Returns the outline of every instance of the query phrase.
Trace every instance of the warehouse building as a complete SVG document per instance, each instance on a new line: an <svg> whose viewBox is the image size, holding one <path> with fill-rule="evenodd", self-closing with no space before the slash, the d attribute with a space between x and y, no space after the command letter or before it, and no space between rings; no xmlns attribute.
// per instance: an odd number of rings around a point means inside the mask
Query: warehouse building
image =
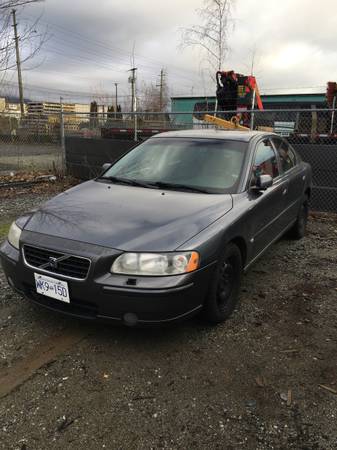
<svg viewBox="0 0 337 450"><path fill-rule="evenodd" d="M309 94L279 94L261 95L263 105L265 110L286 109L304 109L327 108L326 93L311 93ZM171 97L171 113L189 113L196 110L196 105L198 104L207 102L209 111L214 110L215 101L215 97L175 96L177 97ZM193 122L193 118L191 114L182 114L175 117L176 123L181 123L190 124Z"/></svg>

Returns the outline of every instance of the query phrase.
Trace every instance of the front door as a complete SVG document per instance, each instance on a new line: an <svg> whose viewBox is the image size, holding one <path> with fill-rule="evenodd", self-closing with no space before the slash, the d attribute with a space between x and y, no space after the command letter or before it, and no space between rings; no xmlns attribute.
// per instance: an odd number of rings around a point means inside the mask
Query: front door
<svg viewBox="0 0 337 450"><path fill-rule="evenodd" d="M251 180L251 187L255 184L256 176L264 174L269 174L273 179L273 185L266 190L261 192L249 191L249 198L250 202L249 213L249 221L251 252L252 259L256 257L276 238L281 234L286 225L284 215L285 198L288 191L288 181L281 177L279 163L273 146L269 138L265 138L257 143L255 153L255 157L252 169Z"/></svg>

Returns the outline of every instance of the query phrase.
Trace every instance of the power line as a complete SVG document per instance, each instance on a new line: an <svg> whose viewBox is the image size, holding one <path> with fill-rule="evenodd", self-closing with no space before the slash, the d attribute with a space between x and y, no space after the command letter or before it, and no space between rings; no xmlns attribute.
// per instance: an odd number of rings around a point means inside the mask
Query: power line
<svg viewBox="0 0 337 450"><path fill-rule="evenodd" d="M108 45L104 42L96 39L91 39L80 33L75 32L64 27L41 20L42 23L48 24L54 27L65 31L62 36L58 34L54 37L55 41L54 45L46 46L46 49L50 51L52 55L61 56L71 61L67 65L77 66L76 62L81 63L91 63L98 67L117 73L124 74L126 70L115 68L111 63L107 63L99 59L99 56L93 48L95 46L103 50L100 54L104 55L107 59L111 60L111 56L121 62L119 65L129 65L126 60L127 51ZM325 86L299 86L295 87L269 87L261 88L262 91L276 91L316 89L324 89ZM146 73L153 73L154 67L152 67L160 62L150 58L139 55L136 57L150 62L146 64L141 63L137 65ZM59 48L57 44L58 43L70 43L73 47L78 49L81 53L71 54L65 53L64 48ZM68 91L50 88L43 88L47 92L70 92L70 95L82 96L83 95L93 96L93 93L79 93L76 91ZM183 76L182 73L186 74L191 72L178 68L177 72L172 71L176 78L183 79L187 79L192 82L191 77ZM42 72L53 73L61 73L65 75L64 71L55 71L42 70ZM83 47L80 44L84 41L88 42L89 46ZM182 96L191 96L190 92L187 94L175 94ZM204 93L197 96L205 97ZM111 96L106 95L105 98L110 98ZM81 77L80 75L76 74L76 77ZM89 76L85 79L91 79ZM184 87L182 83L179 86Z"/></svg>
<svg viewBox="0 0 337 450"><path fill-rule="evenodd" d="M76 66L76 62L83 63L88 63L93 64L98 67L108 70L112 73L118 73L123 74L129 69L117 69L108 63L105 63L90 56L85 56L78 54L70 54L66 53L61 49L50 45L47 49L48 49L54 54L60 56L69 60L71 65ZM142 71L143 75L147 73L151 76L154 76L154 72L146 69ZM181 77L178 75L173 78L184 79L186 77ZM149 79L149 75L145 78ZM184 85L181 83L180 81L180 85Z"/></svg>
<svg viewBox="0 0 337 450"><path fill-rule="evenodd" d="M72 49L79 49L80 53L73 54L65 53L63 48L57 47L57 38L56 40L56 44L51 45L47 45L45 48L51 52L73 61L86 62L94 62L98 66L111 70L114 72L123 73L125 70L119 70L112 67L101 59L99 59L99 55L94 51L88 48L84 49L72 45ZM154 71L158 69L155 67L150 66L140 63L138 68L142 70L142 73L149 73L150 75L154 75ZM174 78L178 79L191 81L191 77L185 76L175 72L170 72ZM124 64L125 59L121 58L117 58L113 57L118 61L118 65L124 65L129 67L129 63L127 60ZM111 60L111 54L101 53L106 59ZM197 73L193 75L197 78ZM66 43L68 41L64 40L62 41Z"/></svg>
<svg viewBox="0 0 337 450"><path fill-rule="evenodd" d="M41 87L36 85L26 84L26 90L33 90L37 92L48 93L52 93L64 96L81 97L97 97L101 96L110 99L115 99L114 95L102 93L96 93L84 91L76 91L66 90L54 88ZM3 82L0 86L6 86L12 88L17 88L17 85L13 82L14 83L8 82ZM133 96L131 95L119 95L119 98L130 98ZM144 95L136 95L139 97L144 97Z"/></svg>
<svg viewBox="0 0 337 450"><path fill-rule="evenodd" d="M96 39L92 39L82 34L68 29L62 26L41 20L41 22L64 31L69 34L73 35L77 39L79 39L81 43L85 41L92 45L95 45L105 50L119 53L123 57L114 55L114 58L123 61L127 65L129 65L128 58L132 53L114 46L106 45L108 44L104 42ZM155 59L143 56L138 54L136 58L139 63L138 65L143 69L155 70L160 63L161 67L164 63ZM178 78L191 79L191 75L195 75L194 71L189 71L185 69L182 69L172 65L168 66L174 69L169 72L173 74ZM55 36L56 40L60 40L68 44L70 41L64 38L64 32L62 36ZM146 65L140 62L139 59L147 60L153 66ZM105 55L110 58L112 57L110 53ZM190 74L190 76L182 75L183 74ZM85 51L88 51L88 48L86 47ZM94 52L96 56L98 52ZM128 55L127 57L124 55Z"/></svg>
<svg viewBox="0 0 337 450"><path fill-rule="evenodd" d="M107 49L112 51L116 51L122 55L128 54L128 57L132 55L132 52L128 52L124 49L121 49L115 46L107 45L107 43L96 39L89 39L84 34L78 33L56 24L45 22L45 23L61 29L67 32L76 36L82 40L84 39L90 43L92 43L102 47L102 48ZM163 63L163 61L156 60L153 58L146 57L137 53L136 56L137 60L140 59L148 60L151 63L158 65L158 64L166 66L167 62ZM193 73L192 71L188 71L180 68L176 66L169 66L175 69L184 73Z"/></svg>
<svg viewBox="0 0 337 450"><path fill-rule="evenodd" d="M119 61L119 65L129 66L128 57L131 53L125 50L98 39L94 39L83 34L76 32L65 27L54 23L41 20L41 22L51 26L57 34L54 35L55 47L49 47L51 52L71 60L75 66L76 61L80 63L85 62L89 62L93 63L97 66L117 73L125 73L126 70L120 70L112 67L103 61L99 60L99 56L96 49L100 49L98 53L110 60L112 55L115 60ZM152 74L161 62L157 60L139 54L136 55L138 68L143 72ZM179 68L173 65L169 65L173 70L170 71L174 78L188 80L194 85L196 84L192 77L197 75L193 72ZM324 89L326 86L303 86L299 87L271 87L261 88L262 91L292 90L319 89ZM74 48L78 49L81 54L71 55L67 55L63 48L58 48L56 43L64 44L70 44ZM87 46L83 47L83 42L88 42ZM185 95L190 96L190 93Z"/></svg>
<svg viewBox="0 0 337 450"><path fill-rule="evenodd" d="M54 37L54 41L51 46L47 41L45 54L50 58L54 56L66 58L69 62L67 62L67 66L71 65L76 68L78 63L83 65L89 63L110 72L122 74L126 72L127 68L121 70L120 66L130 67L126 58L127 51L106 45L103 41L96 40L88 38L84 35L73 31L61 26L41 20L41 22L64 31L61 37L58 30ZM142 61L138 66L147 80L154 75L154 71L158 64L155 60L141 57L150 61L145 65ZM178 69L172 72L173 79L186 80L190 82L192 78L198 76L194 73L188 71L192 75L182 75L182 73L188 73L182 69ZM111 62L111 56L118 61L117 68L106 62L99 59L99 54L103 54ZM78 53L73 53L69 54L65 51L63 43L68 44L71 48L78 49ZM88 42L89 46L83 47L83 41ZM197 84L196 80L192 80L194 84ZM186 85L180 82L180 86ZM62 48L57 45L60 43ZM98 54L97 47L100 49ZM72 35L69 40L69 34ZM45 69L40 72L45 72ZM91 80L91 77L86 78ZM105 51L102 53L102 49ZM66 74L63 71L61 73Z"/></svg>
<svg viewBox="0 0 337 450"><path fill-rule="evenodd" d="M103 93L98 93L86 91L82 91L67 89L62 89L45 87L38 85L27 83L25 85L26 91L30 90L42 93L48 93L72 97L89 97L91 98L100 96L108 99L115 100L115 95L102 92ZM8 81L0 83L0 87L7 87L11 88L18 89L17 83ZM191 92L177 92L171 94L174 96L191 97ZM215 96L214 92L206 96L204 93L195 93L193 97L200 97L202 98ZM118 98L132 98L132 94L119 94ZM270 88L275 90L278 89L285 90L296 89L291 87L283 88L279 88ZM310 88L309 86L296 87L303 90ZM311 86L311 88L323 87L325 86ZM145 95L139 95L138 93L137 97L145 97Z"/></svg>

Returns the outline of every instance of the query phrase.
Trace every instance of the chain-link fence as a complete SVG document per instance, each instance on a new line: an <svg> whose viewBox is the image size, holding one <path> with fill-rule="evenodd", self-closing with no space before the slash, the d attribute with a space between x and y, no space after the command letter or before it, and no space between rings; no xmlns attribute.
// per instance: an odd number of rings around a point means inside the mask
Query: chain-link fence
<svg viewBox="0 0 337 450"><path fill-rule="evenodd" d="M62 166L63 156L61 142L61 118L59 114L51 115L26 115L22 117L16 114L6 113L0 113L0 173L15 171L34 171L45 170L57 172L62 170Z"/></svg>
<svg viewBox="0 0 337 450"><path fill-rule="evenodd" d="M0 114L0 171L28 169L33 170L46 169L56 171L65 169L65 164L68 172L82 179L88 179L98 174L103 163L115 160L139 142L157 133L173 130L218 128L223 129L217 119L226 120L225 125L232 129L234 122L241 127L280 134L288 139L304 160L312 165L314 186L312 203L314 210L337 211L337 111L328 109L319 109L285 110L275 110L231 112L208 113L198 110L192 112L170 113L147 112L127 113L82 113L66 112L54 114L28 114L22 118L7 114Z"/></svg>
<svg viewBox="0 0 337 450"><path fill-rule="evenodd" d="M275 132L288 137L294 136L316 142L325 138L333 138L337 131L337 115L335 110L325 109L308 109L294 110L277 109L258 111L260 110L238 112L232 111L209 113L203 111L164 113L153 112L121 113L99 113L83 114L64 113L64 127L66 136L79 136L89 138L106 138L125 139L139 141L159 132L191 128L223 128L211 120L209 116L230 121L234 121L241 125L250 129Z"/></svg>
<svg viewBox="0 0 337 450"><path fill-rule="evenodd" d="M252 111L238 113L233 111L218 112L215 116L214 112L207 113L202 111L166 113L151 112L123 113L83 113L67 112L51 114L27 114L21 117L16 114L6 113L0 113L0 142L2 150L7 145L27 146L31 145L45 147L52 146L61 147L63 136L74 136L86 138L122 139L140 141L159 132L191 128L221 128L221 126L209 121L209 117L215 117L229 121L234 121L250 129L275 132L302 142L334 142L337 131L337 115L335 110L325 109L319 109L285 110L276 110Z"/></svg>

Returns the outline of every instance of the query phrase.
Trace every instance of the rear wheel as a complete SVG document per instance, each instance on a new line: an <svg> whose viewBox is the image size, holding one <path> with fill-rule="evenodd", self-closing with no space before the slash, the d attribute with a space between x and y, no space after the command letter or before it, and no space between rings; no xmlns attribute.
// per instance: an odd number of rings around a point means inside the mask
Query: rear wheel
<svg viewBox="0 0 337 450"><path fill-rule="evenodd" d="M233 311L238 301L239 291L241 282L242 270L242 257L239 249L235 244L231 243L226 246L226 248L220 257L212 279L207 297L205 303L203 313L204 317L209 321L213 323L220 323L227 319Z"/></svg>
<svg viewBox="0 0 337 450"><path fill-rule="evenodd" d="M289 236L293 238L294 239L300 239L304 237L305 235L308 218L309 208L309 201L307 196L306 195L303 201L296 221L292 228L289 231Z"/></svg>

